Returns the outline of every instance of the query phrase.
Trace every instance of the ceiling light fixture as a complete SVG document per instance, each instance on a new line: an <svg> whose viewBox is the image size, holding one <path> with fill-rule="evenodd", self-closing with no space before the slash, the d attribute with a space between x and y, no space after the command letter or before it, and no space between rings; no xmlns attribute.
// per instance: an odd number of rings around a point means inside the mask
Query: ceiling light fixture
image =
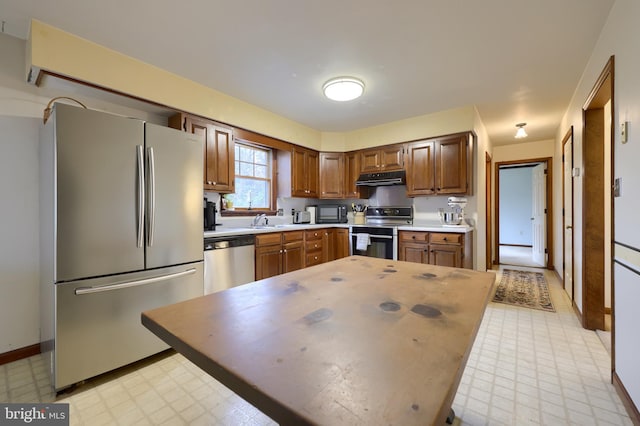
<svg viewBox="0 0 640 426"><path fill-rule="evenodd" d="M359 79L352 77L339 77L327 81L323 86L323 91L326 97L332 100L339 101L349 101L360 97L364 91L364 83Z"/></svg>
<svg viewBox="0 0 640 426"><path fill-rule="evenodd" d="M516 135L515 133L515 138L518 139L524 138L528 136L528 135L525 130L524 127L528 123L518 123L520 124L516 124L517 130Z"/></svg>

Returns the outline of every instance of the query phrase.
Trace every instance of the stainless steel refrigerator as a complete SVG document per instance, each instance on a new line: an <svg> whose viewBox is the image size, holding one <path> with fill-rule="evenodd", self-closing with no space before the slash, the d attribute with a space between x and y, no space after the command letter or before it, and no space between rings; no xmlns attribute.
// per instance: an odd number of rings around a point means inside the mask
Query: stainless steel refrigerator
<svg viewBox="0 0 640 426"><path fill-rule="evenodd" d="M52 385L58 390L166 349L166 345L141 325L140 316L142 311L203 295L203 228L202 187L203 141L194 135L138 120L57 103L41 132L40 155L41 202L40 226L41 244L41 350L51 357Z"/></svg>

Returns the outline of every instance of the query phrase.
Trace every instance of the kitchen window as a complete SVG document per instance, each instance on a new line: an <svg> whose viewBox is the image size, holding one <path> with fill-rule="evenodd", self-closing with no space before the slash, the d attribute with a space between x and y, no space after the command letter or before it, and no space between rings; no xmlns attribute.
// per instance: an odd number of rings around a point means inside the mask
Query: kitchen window
<svg viewBox="0 0 640 426"><path fill-rule="evenodd" d="M226 195L225 198L231 201L235 211L269 211L273 210L273 201L272 197L273 191L272 150L268 148L259 146L242 141L236 140L235 147L235 193Z"/></svg>

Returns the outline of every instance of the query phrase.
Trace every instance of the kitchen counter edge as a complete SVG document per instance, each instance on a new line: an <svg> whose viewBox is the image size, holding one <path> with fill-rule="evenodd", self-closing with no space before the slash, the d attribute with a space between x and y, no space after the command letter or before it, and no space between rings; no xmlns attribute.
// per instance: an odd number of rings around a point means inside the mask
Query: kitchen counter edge
<svg viewBox="0 0 640 426"><path fill-rule="evenodd" d="M344 223L342 224L302 224L278 226L264 228L234 227L213 231L204 231L204 238L219 237L241 235L261 234L266 233L295 231L304 230L326 228L348 228L352 226L368 226L366 225L356 225L352 223ZM397 227L399 231L439 232L452 233L466 233L473 232L474 228L470 226L446 226L436 223L419 223L411 225L401 225Z"/></svg>

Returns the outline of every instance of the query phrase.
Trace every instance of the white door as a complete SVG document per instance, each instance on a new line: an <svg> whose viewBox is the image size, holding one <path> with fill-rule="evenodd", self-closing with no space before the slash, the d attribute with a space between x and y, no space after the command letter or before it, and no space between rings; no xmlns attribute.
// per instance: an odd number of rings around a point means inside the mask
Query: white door
<svg viewBox="0 0 640 426"><path fill-rule="evenodd" d="M532 192L533 196L532 205L532 227L533 249L533 262L541 266L546 266L546 181L545 164L541 163L534 167L532 175Z"/></svg>
<svg viewBox="0 0 640 426"><path fill-rule="evenodd" d="M563 202L564 212L564 230L563 234L564 244L564 288L570 299L573 299L573 255L572 251L573 237L572 221L573 217L572 209L573 189L573 183L572 172L573 162L572 141L570 140L564 144L563 151L564 155L563 168L564 190L564 198Z"/></svg>

